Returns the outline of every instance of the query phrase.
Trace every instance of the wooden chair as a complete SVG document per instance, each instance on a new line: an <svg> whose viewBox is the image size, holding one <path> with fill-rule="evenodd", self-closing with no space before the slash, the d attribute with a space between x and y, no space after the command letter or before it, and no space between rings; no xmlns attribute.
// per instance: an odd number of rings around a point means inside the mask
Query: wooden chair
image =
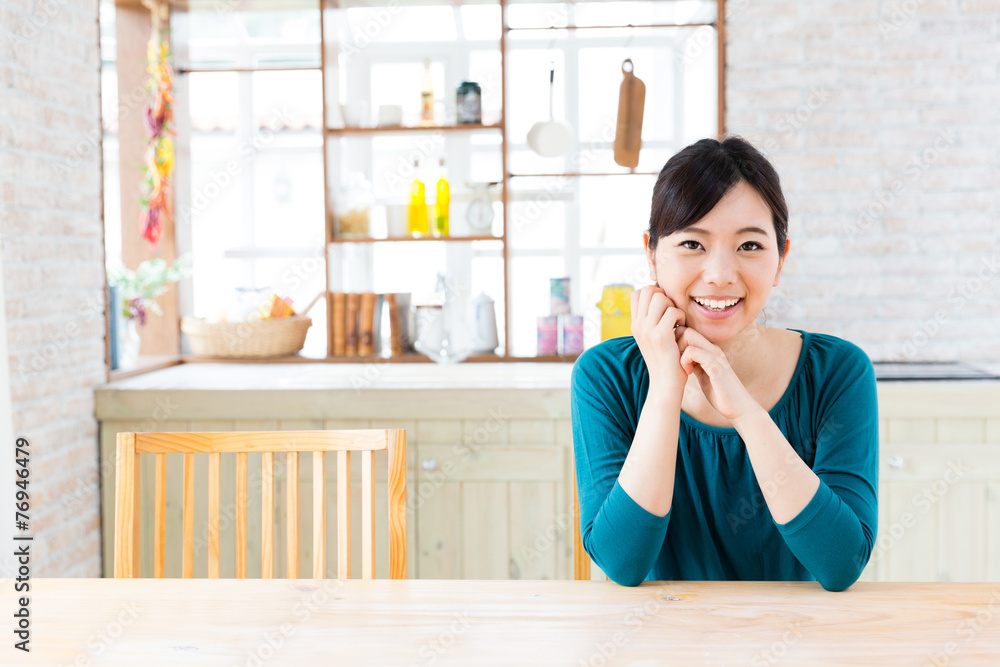
<svg viewBox="0 0 1000 667"><path fill-rule="evenodd" d="M575 473L574 471L573 478L573 518L572 516L574 534L573 545L573 556L574 580L591 580L591 558L584 548L582 540L579 510L579 504Z"/></svg>
<svg viewBox="0 0 1000 667"><path fill-rule="evenodd" d="M378 430L168 433L118 433L117 440L114 577L121 578L139 577L139 507L140 489L137 453L155 453L153 563L154 577L164 577L165 545L166 454L181 453L184 457L182 577L193 577L194 545L194 453L208 453L208 577L218 579L220 567L221 453L236 453L235 524L236 554L235 577L246 578L247 453L262 453L262 578L273 578L274 512L274 452L287 453L287 578L299 578L298 493L298 462L300 453L313 452L313 578L326 578L324 452L337 451L337 579L351 578L350 451L362 452L362 577L368 579L375 575L375 518L374 450L388 450L389 566L391 579L406 578L406 479L405 430Z"/></svg>

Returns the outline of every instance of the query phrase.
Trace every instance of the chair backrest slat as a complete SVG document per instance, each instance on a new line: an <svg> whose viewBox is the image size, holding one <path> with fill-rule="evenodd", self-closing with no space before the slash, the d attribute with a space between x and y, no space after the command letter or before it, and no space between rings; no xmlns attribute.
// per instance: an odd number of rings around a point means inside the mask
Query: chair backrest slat
<svg viewBox="0 0 1000 667"><path fill-rule="evenodd" d="M220 528L221 506L221 453L214 452L209 454L208 527L208 578L220 578Z"/></svg>
<svg viewBox="0 0 1000 667"><path fill-rule="evenodd" d="M262 554L262 569L261 578L270 579L274 577L274 475L273 452L263 452L262 457L261 524L262 528L261 542Z"/></svg>
<svg viewBox="0 0 1000 667"><path fill-rule="evenodd" d="M247 508L247 454L243 452L236 453L235 478L235 578L247 578L246 565L247 537L246 530Z"/></svg>
<svg viewBox="0 0 1000 667"><path fill-rule="evenodd" d="M349 579L351 575L351 546L350 542L351 528L351 466L350 451L339 451L337 457L337 545L338 549L337 566L337 579Z"/></svg>
<svg viewBox="0 0 1000 667"><path fill-rule="evenodd" d="M286 576L290 579L299 579L299 488L298 481L299 461L298 452L286 452L286 486L287 490L286 505Z"/></svg>
<svg viewBox="0 0 1000 667"><path fill-rule="evenodd" d="M388 474L390 575L390 579L406 579L406 443L404 430L393 430L388 432L388 440L386 444L389 450ZM400 554L400 558L392 559L393 553Z"/></svg>
<svg viewBox="0 0 1000 667"><path fill-rule="evenodd" d="M374 452L364 450L361 454L362 464L362 494L361 498L362 506L362 579L374 579L375 561L374 538L375 533L374 514L375 491L373 470Z"/></svg>
<svg viewBox="0 0 1000 667"><path fill-rule="evenodd" d="M358 451L361 458L361 577L375 577L375 451L388 450L388 503L389 573L392 578L406 578L406 484L405 431L396 429L383 430L366 429L337 431L178 433L119 433L115 490L115 577L139 577L140 532L141 454L152 453L145 465L156 464L151 479L153 503L153 577L165 577L166 545L167 454L183 454L181 574L187 579L194 576L195 453L208 454L207 505L207 576L214 579L222 575L222 454L235 453L235 577L247 577L247 531L249 478L247 453L261 453L261 577L275 577L275 451L286 454L286 574L290 579L300 577L300 452L312 451L312 514L313 552L311 577L326 577L326 452L337 452L337 578L350 578L352 567L351 522L352 490L351 451Z"/></svg>
<svg viewBox="0 0 1000 667"><path fill-rule="evenodd" d="M194 564L194 456L191 452L184 455L183 506L183 532L182 555L182 577L187 578L193 578Z"/></svg>
<svg viewBox="0 0 1000 667"><path fill-rule="evenodd" d="M322 579L326 578L326 548L325 473L325 452L313 452L313 578Z"/></svg>
<svg viewBox="0 0 1000 667"><path fill-rule="evenodd" d="M135 510L133 498L139 495L134 493L136 476L135 471L135 433L123 433L118 436L115 489L116 503L115 534L115 577L131 576L130 570L134 563L132 552L136 542L130 538L133 533L133 514Z"/></svg>
<svg viewBox="0 0 1000 667"><path fill-rule="evenodd" d="M165 516L166 500L166 455L158 452L155 456L154 508L154 578L161 578L165 577L165 528L166 520Z"/></svg>

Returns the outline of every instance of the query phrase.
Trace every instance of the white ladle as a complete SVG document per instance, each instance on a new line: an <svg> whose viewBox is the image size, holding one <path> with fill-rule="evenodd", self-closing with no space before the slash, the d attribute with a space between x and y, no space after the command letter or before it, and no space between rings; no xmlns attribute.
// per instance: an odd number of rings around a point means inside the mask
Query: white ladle
<svg viewBox="0 0 1000 667"><path fill-rule="evenodd" d="M564 124L554 120L553 103L554 79L554 64L550 70L550 83L549 100L550 116L549 120L536 122L528 132L527 139L529 147L543 157L556 157L562 155L569 149L572 139L570 129Z"/></svg>

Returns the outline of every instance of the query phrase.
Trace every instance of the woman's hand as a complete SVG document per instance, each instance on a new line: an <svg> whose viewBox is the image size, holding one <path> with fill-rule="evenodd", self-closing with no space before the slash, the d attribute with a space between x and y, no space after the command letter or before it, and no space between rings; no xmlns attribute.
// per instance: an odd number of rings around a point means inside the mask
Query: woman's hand
<svg viewBox="0 0 1000 667"><path fill-rule="evenodd" d="M744 386L731 367L723 351L692 328L684 328L677 341L680 352L680 365L687 375L694 373L698 380L704 394L711 404L721 415L733 421L755 409L760 409L759 405Z"/></svg>
<svg viewBox="0 0 1000 667"><path fill-rule="evenodd" d="M688 373L681 368L676 329L681 332L686 319L684 311L678 308L659 286L649 285L633 292L630 297L631 319L631 329L648 369L650 378L650 392L666 392L670 395L678 397L682 396Z"/></svg>

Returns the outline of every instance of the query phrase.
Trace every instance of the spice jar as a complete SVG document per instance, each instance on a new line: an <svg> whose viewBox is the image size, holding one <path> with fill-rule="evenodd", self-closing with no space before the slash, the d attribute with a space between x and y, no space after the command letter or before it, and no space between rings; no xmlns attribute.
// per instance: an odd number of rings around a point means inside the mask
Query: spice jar
<svg viewBox="0 0 1000 667"><path fill-rule="evenodd" d="M371 183L360 172L353 172L348 175L346 183L340 190L335 203L335 213L334 236L344 238L363 238L369 236L369 220L373 199Z"/></svg>
<svg viewBox="0 0 1000 667"><path fill-rule="evenodd" d="M457 123L461 124L472 123L477 124L482 122L481 113L481 87L476 82L463 81L459 86L457 90Z"/></svg>

